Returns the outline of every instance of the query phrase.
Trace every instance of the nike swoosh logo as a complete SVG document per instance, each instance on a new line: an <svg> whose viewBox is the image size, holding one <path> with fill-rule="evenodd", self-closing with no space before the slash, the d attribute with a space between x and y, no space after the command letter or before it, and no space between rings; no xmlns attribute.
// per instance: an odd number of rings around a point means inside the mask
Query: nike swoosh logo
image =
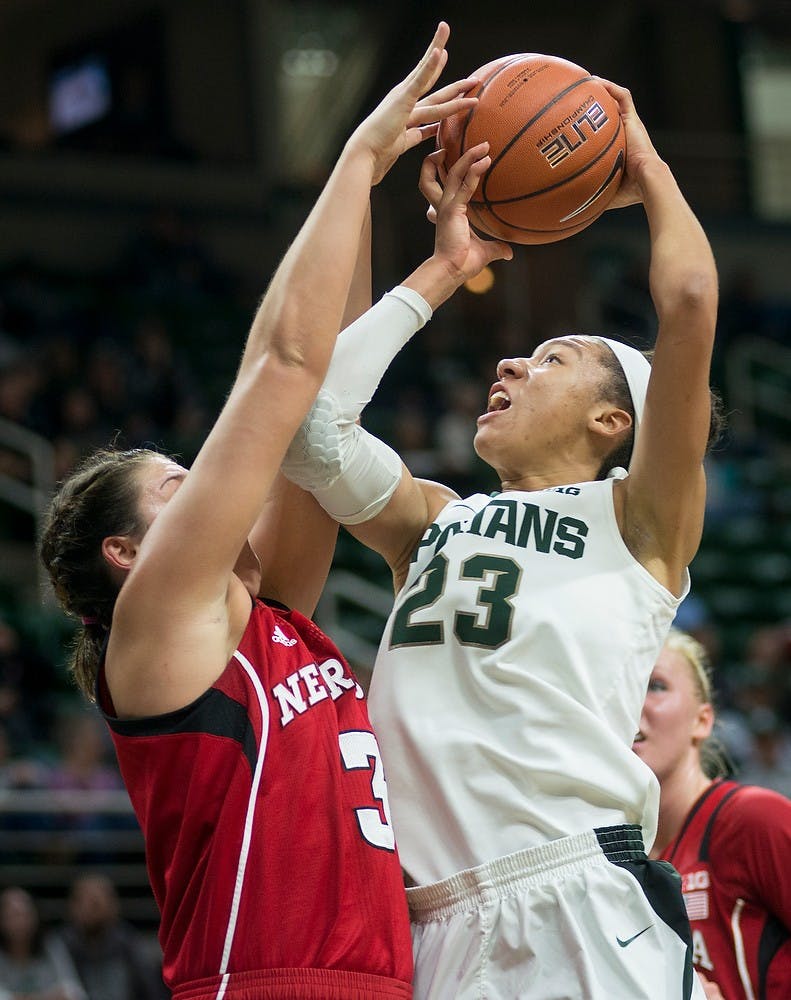
<svg viewBox="0 0 791 1000"><path fill-rule="evenodd" d="M609 174L597 190L581 205L559 221L562 223L569 221L582 213L586 210L604 193L615 178L622 172L624 164L624 153L620 151Z"/></svg>
<svg viewBox="0 0 791 1000"><path fill-rule="evenodd" d="M643 934L653 926L653 924L648 926L631 937L625 940L623 940L618 937L616 938L617 944L623 948L626 947Z"/></svg>

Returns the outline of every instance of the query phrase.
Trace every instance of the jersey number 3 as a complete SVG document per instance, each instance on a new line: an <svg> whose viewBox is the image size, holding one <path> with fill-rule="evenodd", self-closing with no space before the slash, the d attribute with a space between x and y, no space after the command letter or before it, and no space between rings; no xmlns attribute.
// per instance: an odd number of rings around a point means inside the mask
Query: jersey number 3
<svg viewBox="0 0 791 1000"><path fill-rule="evenodd" d="M360 832L365 841L374 847L391 851L395 849L395 840L391 822L386 783L379 748L373 733L365 730L353 730L339 733L339 742L342 763L345 771L364 770L371 772L371 790L373 797L381 806L381 810L376 806L358 807L355 811Z"/></svg>
<svg viewBox="0 0 791 1000"><path fill-rule="evenodd" d="M457 611L454 616L453 633L461 644L496 649L510 638L514 610L511 600L518 588L522 569L510 558L486 554L476 554L463 561L458 579L481 582L476 596L477 612ZM413 620L417 613L433 606L445 591L448 573L448 558L440 552L430 562L395 613L390 638L390 648L407 646L442 644L445 640L443 620Z"/></svg>

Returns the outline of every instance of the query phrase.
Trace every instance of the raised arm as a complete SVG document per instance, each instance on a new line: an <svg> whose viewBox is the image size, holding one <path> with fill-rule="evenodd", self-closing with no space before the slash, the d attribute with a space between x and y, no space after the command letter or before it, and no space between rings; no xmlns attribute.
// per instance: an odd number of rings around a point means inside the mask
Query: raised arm
<svg viewBox="0 0 791 1000"><path fill-rule="evenodd" d="M703 465L711 419L709 375L715 330L718 298L717 273L712 251L704 230L684 198L667 164L661 160L636 112L630 92L611 83L605 84L618 102L626 131L627 147L626 179L614 205L642 202L648 220L650 239L650 289L658 319L658 332L642 423L636 440L628 478L623 483L622 529L626 543L639 560L674 593L680 594L684 571L697 551L702 531L705 497Z"/></svg>
<svg viewBox="0 0 791 1000"><path fill-rule="evenodd" d="M132 714L152 714L180 706L204 690L221 672L240 635L238 624L243 598L232 570L274 483L284 451L321 385L347 302L372 185L379 182L399 155L429 135L438 109L416 103L433 86L446 61L447 24L441 23L424 57L404 81L395 87L349 139L322 193L277 270L254 319L233 388L191 470L168 502L162 505L127 565L128 573L116 604L107 662L107 676L114 699ZM152 502L156 506L156 491L165 487L152 481ZM448 106L464 104L460 89ZM117 549L119 571L128 554Z"/></svg>
<svg viewBox="0 0 791 1000"><path fill-rule="evenodd" d="M314 610L329 572L337 536L338 524L319 504L312 495L281 476L277 480L263 511L250 535L250 542L258 557L261 572L260 593L311 615ZM371 308L371 213L369 204L360 234L356 262L341 327L345 330ZM464 93L473 80L462 80L446 86L417 102L416 114L430 113L439 117L447 116L462 103ZM354 343L351 358L345 355L336 358L339 382L344 384L358 347ZM390 535L380 519L376 527L385 540ZM307 548L311 553L311 560L299 559ZM303 569L296 575L292 567L299 562Z"/></svg>
<svg viewBox="0 0 791 1000"><path fill-rule="evenodd" d="M290 482L280 474L248 538L255 557L246 567L245 557L250 558L253 553L245 553L237 566L237 573L249 572L252 586L265 598L274 599L309 616L313 614L330 570L339 526L318 503L312 495ZM355 266L341 323L344 329L367 311L371 305L371 216L369 203L360 234ZM300 565L300 572L293 572L296 565ZM310 559L303 558L308 550Z"/></svg>
<svg viewBox="0 0 791 1000"><path fill-rule="evenodd" d="M421 189L429 201L429 215L437 224L434 253L403 282L339 337L325 384L290 448L283 468L287 476L313 492L321 504L360 540L384 556L393 570L396 589L401 583L411 551L427 525L455 494L439 484L415 480L393 451L359 427L357 421L387 367L402 346L463 283L492 261L512 257L512 249L503 242L478 240L467 222L467 205L489 163L487 143L471 148L450 170L443 188L436 173L443 155L442 150L426 158L421 173Z"/></svg>

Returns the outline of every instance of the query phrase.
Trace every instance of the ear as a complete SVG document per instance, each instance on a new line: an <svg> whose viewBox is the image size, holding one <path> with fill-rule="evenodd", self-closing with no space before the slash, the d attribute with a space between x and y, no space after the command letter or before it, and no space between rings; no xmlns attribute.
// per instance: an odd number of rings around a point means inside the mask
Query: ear
<svg viewBox="0 0 791 1000"><path fill-rule="evenodd" d="M103 540L101 549L103 557L111 568L127 572L131 567L136 557L138 549L138 542L128 535L122 536L109 536Z"/></svg>
<svg viewBox="0 0 791 1000"><path fill-rule="evenodd" d="M691 735L694 743L698 745L703 742L711 735L714 724L714 710L710 702L705 702L700 704L696 715L694 721Z"/></svg>
<svg viewBox="0 0 791 1000"><path fill-rule="evenodd" d="M594 433L605 437L611 440L632 426L633 420L629 413L625 410L614 406L601 404L592 410L588 422L589 429Z"/></svg>

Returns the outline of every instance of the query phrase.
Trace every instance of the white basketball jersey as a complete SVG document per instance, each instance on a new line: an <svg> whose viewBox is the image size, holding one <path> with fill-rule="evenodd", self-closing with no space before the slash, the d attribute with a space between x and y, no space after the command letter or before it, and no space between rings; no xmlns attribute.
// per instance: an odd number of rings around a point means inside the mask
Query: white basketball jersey
<svg viewBox="0 0 791 1000"><path fill-rule="evenodd" d="M632 557L619 532L613 507L612 480L531 492L508 491L492 497L480 494L448 504L424 533L384 631L369 697L369 709L383 754L396 837L403 867L414 884L426 884L505 855L593 828L628 823L642 824L647 850L655 837L659 792L654 774L631 750L651 672L679 602Z"/></svg>

